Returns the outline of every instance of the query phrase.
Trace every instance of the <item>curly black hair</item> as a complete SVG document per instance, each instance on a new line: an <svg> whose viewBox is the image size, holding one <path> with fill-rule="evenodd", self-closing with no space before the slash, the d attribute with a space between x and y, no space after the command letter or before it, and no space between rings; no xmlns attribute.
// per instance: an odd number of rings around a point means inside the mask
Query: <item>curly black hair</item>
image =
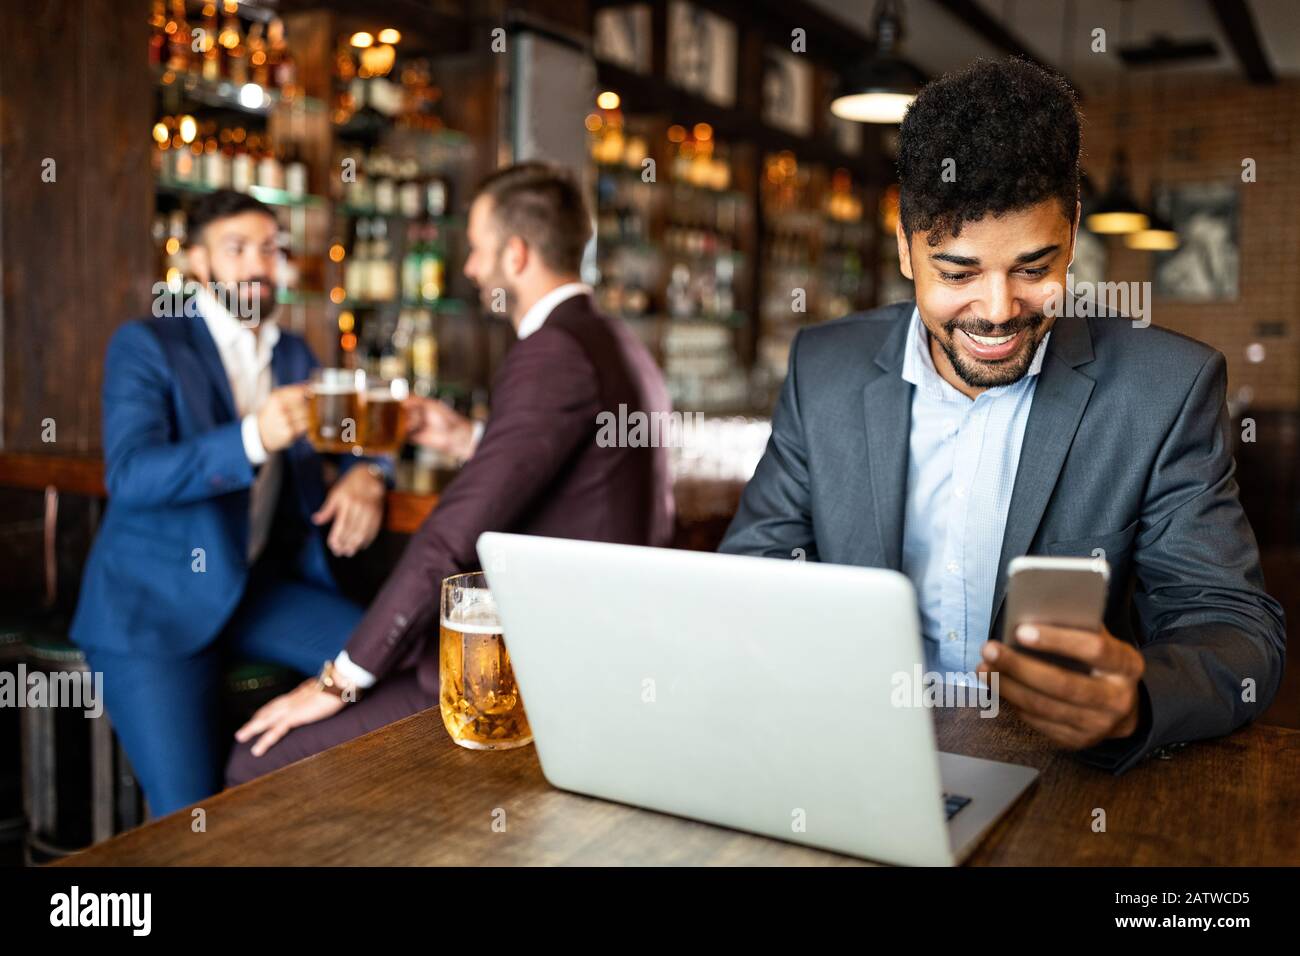
<svg viewBox="0 0 1300 956"><path fill-rule="evenodd" d="M963 223L1032 206L1048 198L1056 198L1072 222L1079 193L1080 118L1075 93L1061 77L1021 58L996 59L978 59L969 66L925 85L907 112L901 126L897 167L900 183L900 217L908 239L916 231L924 232L931 247L941 242L945 232L958 236ZM944 177L945 168L954 174Z"/></svg>

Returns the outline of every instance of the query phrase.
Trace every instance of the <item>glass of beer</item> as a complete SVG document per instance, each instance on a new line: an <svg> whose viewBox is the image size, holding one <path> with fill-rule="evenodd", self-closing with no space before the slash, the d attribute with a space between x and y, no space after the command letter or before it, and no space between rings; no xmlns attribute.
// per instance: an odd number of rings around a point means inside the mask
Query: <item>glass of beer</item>
<svg viewBox="0 0 1300 956"><path fill-rule="evenodd" d="M364 420L361 407L361 397L366 389L364 372L359 370L317 368L312 373L309 386L309 440L319 452L360 454Z"/></svg>
<svg viewBox="0 0 1300 956"><path fill-rule="evenodd" d="M404 439L404 424L401 405L408 396L408 385L405 379L384 380L375 378L366 378L361 395L362 426L360 432L360 442L366 454L397 454Z"/></svg>
<svg viewBox="0 0 1300 956"><path fill-rule="evenodd" d="M532 742L532 734L504 641L498 613L484 574L476 572L447 577L442 583L440 639L440 709L445 728L456 743L469 749L512 749Z"/></svg>

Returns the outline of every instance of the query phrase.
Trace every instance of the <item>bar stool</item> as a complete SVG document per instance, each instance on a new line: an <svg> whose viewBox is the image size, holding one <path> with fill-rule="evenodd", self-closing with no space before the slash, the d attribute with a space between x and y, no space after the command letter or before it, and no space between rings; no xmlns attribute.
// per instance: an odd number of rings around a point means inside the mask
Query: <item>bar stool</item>
<svg viewBox="0 0 1300 956"><path fill-rule="evenodd" d="M29 865L59 858L142 822L143 809L141 792L105 713L88 719L80 709L48 707L24 707L21 711L23 763L23 794L27 825L25 856ZM90 673L82 651L59 634L30 635L25 642L23 658L28 668L45 672L53 678L68 674L81 681Z"/></svg>
<svg viewBox="0 0 1300 956"><path fill-rule="evenodd" d="M0 847L21 843L26 826L22 803L19 716L16 708L0 708L0 754L6 755L0 763ZM17 673L16 666L22 655L22 643L27 632L25 621L13 616L0 621L0 670L16 681Z"/></svg>
<svg viewBox="0 0 1300 956"><path fill-rule="evenodd" d="M43 707L21 709L23 749L23 796L27 825L25 858L29 866L59 858L143 823L149 817L142 791L106 712L89 719L78 709ZM239 661L225 672L224 733L231 732L265 702L293 687L301 678L295 672L277 665L254 661ZM52 674L83 675L90 673L82 651L59 634L29 634L22 651L27 667Z"/></svg>

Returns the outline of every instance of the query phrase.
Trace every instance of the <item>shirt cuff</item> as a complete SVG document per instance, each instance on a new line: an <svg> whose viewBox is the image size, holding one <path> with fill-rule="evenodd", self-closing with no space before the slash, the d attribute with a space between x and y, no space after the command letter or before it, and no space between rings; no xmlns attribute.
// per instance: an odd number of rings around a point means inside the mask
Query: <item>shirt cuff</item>
<svg viewBox="0 0 1300 956"><path fill-rule="evenodd" d="M376 677L369 672L352 661L345 649L339 653L334 662L335 670L339 672L345 680L361 689L371 688L376 682Z"/></svg>
<svg viewBox="0 0 1300 956"><path fill-rule="evenodd" d="M241 423L241 434L245 453L251 465L260 466L267 460L268 456L260 437L256 413L250 413L244 417Z"/></svg>
<svg viewBox="0 0 1300 956"><path fill-rule="evenodd" d="M472 456L477 449L486 427L486 423L480 420L476 420L473 424L473 428L469 455Z"/></svg>

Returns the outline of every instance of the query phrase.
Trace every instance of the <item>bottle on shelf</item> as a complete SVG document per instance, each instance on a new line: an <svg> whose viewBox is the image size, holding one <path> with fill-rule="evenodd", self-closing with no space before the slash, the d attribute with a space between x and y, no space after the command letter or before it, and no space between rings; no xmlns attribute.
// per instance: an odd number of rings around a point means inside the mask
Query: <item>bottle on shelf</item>
<svg viewBox="0 0 1300 956"><path fill-rule="evenodd" d="M385 302L393 300L397 295L395 268L391 258L391 249L388 237L388 229L386 219L377 216L372 223L371 232L372 238L367 273L367 284L370 298L377 301Z"/></svg>
<svg viewBox="0 0 1300 956"><path fill-rule="evenodd" d="M164 27L165 32L169 38L167 68L179 72L189 71L191 62L191 32L186 15L185 0L172 0L170 15Z"/></svg>
<svg viewBox="0 0 1300 956"><path fill-rule="evenodd" d="M240 27L237 0L223 0L224 19L220 35L219 41L225 52L226 77L235 85L240 87L249 82L249 72L248 53Z"/></svg>
<svg viewBox="0 0 1300 956"><path fill-rule="evenodd" d="M356 223L356 234L351 253L346 258L344 285L349 298L359 301L367 301L370 297L369 288L370 222L368 218L359 218Z"/></svg>
<svg viewBox="0 0 1300 956"><path fill-rule="evenodd" d="M436 389L438 353L437 343L433 328L433 315L426 309L417 309L414 313L410 344L410 363L412 386L415 394L427 397L433 395Z"/></svg>
<svg viewBox="0 0 1300 956"><path fill-rule="evenodd" d="M407 226L406 241L406 250L402 266L402 300L410 306L422 302L421 284L424 249L422 232L418 224L412 223Z"/></svg>
<svg viewBox="0 0 1300 956"><path fill-rule="evenodd" d="M423 254L421 262L421 299L428 304L434 304L443 297L445 290L445 255L437 227L430 223L425 229Z"/></svg>
<svg viewBox="0 0 1300 956"><path fill-rule="evenodd" d="M149 62L151 67L161 67L168 54L168 34L166 29L168 21L165 0L151 0L149 55Z"/></svg>

